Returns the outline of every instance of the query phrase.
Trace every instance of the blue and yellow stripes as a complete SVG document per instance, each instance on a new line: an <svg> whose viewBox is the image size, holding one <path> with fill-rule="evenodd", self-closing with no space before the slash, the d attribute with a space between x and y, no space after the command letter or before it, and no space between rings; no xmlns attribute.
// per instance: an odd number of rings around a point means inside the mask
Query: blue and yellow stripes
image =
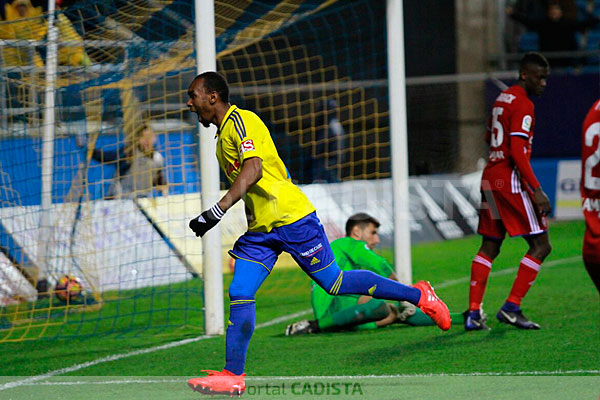
<svg viewBox="0 0 600 400"><path fill-rule="evenodd" d="M255 300L253 299L243 299L241 300L233 300L230 302L230 306L247 304L250 303L255 303Z"/></svg>
<svg viewBox="0 0 600 400"><path fill-rule="evenodd" d="M323 270L327 268L332 265L335 261L335 260L333 261L326 266L322 268L315 271L311 271L311 274L314 274Z"/></svg>
<svg viewBox="0 0 600 400"><path fill-rule="evenodd" d="M241 116L236 109L230 113L230 114L228 118L229 119L233 121L235 129L239 136L240 140L242 140L247 137L246 136L246 130Z"/></svg>
<svg viewBox="0 0 600 400"><path fill-rule="evenodd" d="M343 271L340 271L340 273L338 277L331 288L329 290L329 294L333 295L337 295L341 286L343 278Z"/></svg>
<svg viewBox="0 0 600 400"><path fill-rule="evenodd" d="M238 259L254 263L261 265L269 274L271 273L271 269L269 269L266 265L262 263L257 261L244 258L240 257L234 253L233 253L231 249L230 251L229 249L228 254L235 259Z"/></svg>

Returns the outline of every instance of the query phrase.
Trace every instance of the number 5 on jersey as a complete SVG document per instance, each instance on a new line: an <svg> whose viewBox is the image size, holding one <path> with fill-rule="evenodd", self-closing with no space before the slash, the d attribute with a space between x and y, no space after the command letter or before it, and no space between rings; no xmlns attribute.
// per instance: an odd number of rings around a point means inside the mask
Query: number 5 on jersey
<svg viewBox="0 0 600 400"><path fill-rule="evenodd" d="M494 107L492 110L492 127L490 147L498 147L503 143L504 130L502 125L497 118L503 113L504 109L501 107Z"/></svg>

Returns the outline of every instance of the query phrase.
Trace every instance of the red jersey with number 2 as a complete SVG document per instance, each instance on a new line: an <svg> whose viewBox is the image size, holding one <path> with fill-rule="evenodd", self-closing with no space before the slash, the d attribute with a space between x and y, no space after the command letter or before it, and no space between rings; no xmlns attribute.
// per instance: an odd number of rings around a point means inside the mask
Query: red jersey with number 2
<svg viewBox="0 0 600 400"><path fill-rule="evenodd" d="M584 121L582 129L582 170L581 193L583 198L600 198L600 100L598 100L589 111Z"/></svg>
<svg viewBox="0 0 600 400"><path fill-rule="evenodd" d="M524 88L518 85L514 85L502 92L495 100L487 126L486 138L490 144L488 162L483 172L481 189L516 193L520 193L525 189L518 171L511 157L510 150L510 141L512 137L519 136L527 140L528 144L523 149L529 161L531 154L531 146L535 124L534 105L528 97Z"/></svg>

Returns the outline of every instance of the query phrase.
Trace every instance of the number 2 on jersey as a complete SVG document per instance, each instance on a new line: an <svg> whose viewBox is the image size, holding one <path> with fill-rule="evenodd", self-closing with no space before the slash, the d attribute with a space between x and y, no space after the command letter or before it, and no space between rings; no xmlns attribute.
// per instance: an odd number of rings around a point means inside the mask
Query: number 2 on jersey
<svg viewBox="0 0 600 400"><path fill-rule="evenodd" d="M596 177L592 176L592 169L600 163L600 140L596 149L585 161L584 187L591 190L600 190L600 177ZM596 136L600 137L600 122L596 122L589 126L585 133L585 146L591 147Z"/></svg>
<svg viewBox="0 0 600 400"><path fill-rule="evenodd" d="M504 109L501 107L494 107L492 110L492 127L490 147L498 147L502 144L503 140L504 132L502 124L498 121L498 117L503 113Z"/></svg>

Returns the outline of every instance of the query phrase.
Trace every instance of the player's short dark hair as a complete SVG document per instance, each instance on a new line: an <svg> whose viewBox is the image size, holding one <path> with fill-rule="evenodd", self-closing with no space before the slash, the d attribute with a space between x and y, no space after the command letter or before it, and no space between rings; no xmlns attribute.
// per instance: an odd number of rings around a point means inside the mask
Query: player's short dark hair
<svg viewBox="0 0 600 400"><path fill-rule="evenodd" d="M547 60L541 53L535 52L528 52L521 58L520 65L520 71L530 65L534 65L539 66L545 68L549 68L549 64Z"/></svg>
<svg viewBox="0 0 600 400"><path fill-rule="evenodd" d="M362 230L366 225L370 223L374 224L377 229L381 226L380 222L375 218L366 213L358 213L349 217L346 223L345 229L346 231L346 236L350 236L352 230L355 226L359 226Z"/></svg>
<svg viewBox="0 0 600 400"><path fill-rule="evenodd" d="M208 71L200 74L195 77L194 80L203 79L203 85L205 89L211 92L217 92L221 100L225 103L229 102L229 87L227 82L224 76L217 72L213 71Z"/></svg>

